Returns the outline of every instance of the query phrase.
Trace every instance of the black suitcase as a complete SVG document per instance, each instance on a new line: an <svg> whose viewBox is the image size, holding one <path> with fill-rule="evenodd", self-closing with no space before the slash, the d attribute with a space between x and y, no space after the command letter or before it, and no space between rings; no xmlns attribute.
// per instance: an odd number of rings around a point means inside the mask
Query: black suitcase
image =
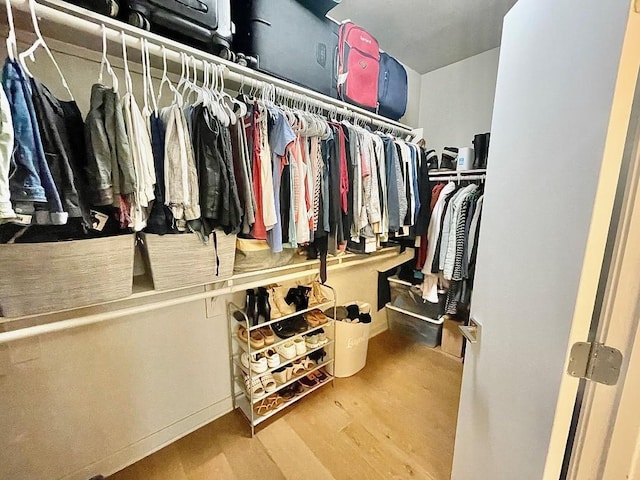
<svg viewBox="0 0 640 480"><path fill-rule="evenodd" d="M295 83L337 99L337 68L338 24L327 18L316 15L296 0L238 0L233 2L232 15L237 30L234 39L234 51L257 57L259 70Z"/></svg>
<svg viewBox="0 0 640 480"><path fill-rule="evenodd" d="M156 31L160 34L185 43L196 42L197 46L202 47L206 50L229 59L231 55L230 49L233 33L233 25L231 19L231 9L230 0L128 0L129 13L128 18L129 23L140 28Z"/></svg>
<svg viewBox="0 0 640 480"><path fill-rule="evenodd" d="M120 11L120 2L117 0L66 0L72 4L77 5L100 14L112 17L117 17Z"/></svg>

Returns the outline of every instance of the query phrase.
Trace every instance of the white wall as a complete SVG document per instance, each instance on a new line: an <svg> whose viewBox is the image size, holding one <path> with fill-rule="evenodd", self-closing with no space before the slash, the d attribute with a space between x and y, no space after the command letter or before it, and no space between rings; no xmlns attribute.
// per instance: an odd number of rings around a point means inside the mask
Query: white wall
<svg viewBox="0 0 640 480"><path fill-rule="evenodd" d="M411 127L417 127L421 126L420 121L421 100L422 84L422 77L419 73L405 65L408 77L408 99L407 110L404 116L399 121Z"/></svg>
<svg viewBox="0 0 640 480"><path fill-rule="evenodd" d="M473 135L490 131L499 55L499 47L422 75L419 119L419 126L424 128L424 135L429 149L434 148L439 155L444 146L472 146Z"/></svg>

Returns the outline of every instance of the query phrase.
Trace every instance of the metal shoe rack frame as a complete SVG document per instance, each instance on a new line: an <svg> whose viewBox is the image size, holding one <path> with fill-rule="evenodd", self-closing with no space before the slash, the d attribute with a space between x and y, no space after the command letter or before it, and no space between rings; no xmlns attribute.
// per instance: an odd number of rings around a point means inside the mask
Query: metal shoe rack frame
<svg viewBox="0 0 640 480"><path fill-rule="evenodd" d="M305 309L289 314L253 326L243 308L230 301L227 306L229 325L229 341L230 363L232 375L232 395L235 408L239 408L250 423L252 437L255 433L255 428L261 423L282 411L307 395L326 385L333 382L333 376L326 371L326 367L334 362L335 354L334 345L335 332L328 336L329 340L324 345L309 349L303 354L290 359L281 358L280 364L261 373L254 372L251 367L251 360L254 355L266 352L293 340L298 337L304 338L307 334L316 332L322 329L335 329L335 320L331 319L326 323L313 327L309 327L306 331L285 339L281 339L274 334L276 341L272 344L256 349L251 346L251 333L257 330L308 312L317 309L323 311L327 308L333 308L335 319L336 305L336 293L334 288L329 285L325 284L320 286L325 294L327 288L331 293L332 299L324 303L312 305ZM244 375L248 376L251 384L254 378L258 378L306 357L310 354L325 348L326 356L322 362L285 382L277 385L275 391L258 396L253 394L253 388L246 389ZM281 390L309 374L322 368L329 379L305 391L263 415L257 415L254 410L254 405L271 395L277 394ZM237 329L240 325L244 326L248 332L246 344L237 335ZM243 365L240 358L243 352L249 355L249 368ZM237 313L241 315L243 323L236 318Z"/></svg>

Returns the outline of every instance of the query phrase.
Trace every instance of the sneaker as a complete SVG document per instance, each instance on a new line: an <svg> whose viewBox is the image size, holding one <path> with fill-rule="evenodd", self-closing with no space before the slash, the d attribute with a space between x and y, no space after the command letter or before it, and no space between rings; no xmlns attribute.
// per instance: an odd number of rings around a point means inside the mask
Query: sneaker
<svg viewBox="0 0 640 480"><path fill-rule="evenodd" d="M319 337L317 333L312 333L314 334L309 334L305 336L305 342L308 349L314 349L318 347L319 345Z"/></svg>
<svg viewBox="0 0 640 480"><path fill-rule="evenodd" d="M267 363L269 368L274 368L279 366L281 362L280 355L273 349L269 349L266 353Z"/></svg>
<svg viewBox="0 0 640 480"><path fill-rule="evenodd" d="M307 350L305 343L305 340L301 337L296 337L293 342L295 346L296 351L296 355L299 356L305 354Z"/></svg>
<svg viewBox="0 0 640 480"><path fill-rule="evenodd" d="M296 347L292 341L288 341L283 344L276 347L276 351L281 357L285 359L290 360L296 357Z"/></svg>

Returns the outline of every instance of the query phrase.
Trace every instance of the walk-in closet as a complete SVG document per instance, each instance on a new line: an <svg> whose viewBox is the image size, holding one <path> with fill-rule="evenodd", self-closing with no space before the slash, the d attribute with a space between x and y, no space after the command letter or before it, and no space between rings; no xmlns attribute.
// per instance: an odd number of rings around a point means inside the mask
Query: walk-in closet
<svg viewBox="0 0 640 480"><path fill-rule="evenodd" d="M640 478L636 463L640 423L634 412L638 393L637 313L640 221L636 207L640 182L640 12L636 1L468 0L193 0L2 0L0 131L0 478L9 480L416 479L437 480L562 480Z"/></svg>

